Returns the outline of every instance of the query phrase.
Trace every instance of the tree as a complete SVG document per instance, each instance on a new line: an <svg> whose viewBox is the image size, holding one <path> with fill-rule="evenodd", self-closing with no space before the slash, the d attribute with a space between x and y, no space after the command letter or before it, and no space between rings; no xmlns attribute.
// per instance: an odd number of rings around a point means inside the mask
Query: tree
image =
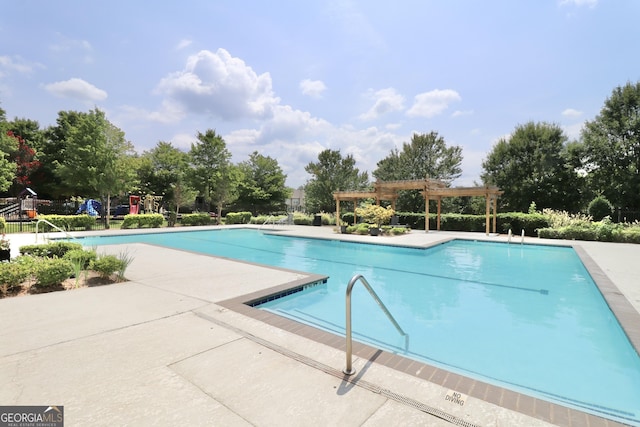
<svg viewBox="0 0 640 427"><path fill-rule="evenodd" d="M61 162L56 170L56 174L62 182L73 183L73 188L83 196L100 198L106 202L106 208L109 213L111 196L124 193L135 183L135 170L131 167L134 159L132 144L125 140L124 133L108 121L102 111L96 109L86 113L79 113L75 124L71 125L67 130L64 142L65 148ZM107 229L109 226L109 218L107 214Z"/></svg>
<svg viewBox="0 0 640 427"><path fill-rule="evenodd" d="M286 176L278 164L277 160L254 151L250 156L249 160L242 162L238 165L242 174L242 179L238 186L238 198L235 204L238 210L250 211L255 214L264 214L281 211L285 211L285 202L290 194L290 190L285 186Z"/></svg>
<svg viewBox="0 0 640 427"><path fill-rule="evenodd" d="M41 145L37 149L42 165L40 171L43 177L43 184L38 193L54 198L66 197L79 194L74 181L64 181L61 177L57 169L66 162L65 155L68 151L67 145L72 129L79 125L87 113L72 111L60 111L56 120L56 125L48 127L44 132L44 137Z"/></svg>
<svg viewBox="0 0 640 427"><path fill-rule="evenodd" d="M27 186L35 189L40 197L47 195L41 192L41 188L45 182L40 159L39 147L42 146L44 138L43 131L40 130L38 122L24 118L20 119L15 118L12 122L8 122L9 130L18 140L18 148L12 157L17 167L14 183L10 191L13 194L17 194Z"/></svg>
<svg viewBox="0 0 640 427"><path fill-rule="evenodd" d="M197 136L198 142L191 145L190 155L191 167L191 181L193 186L205 200L208 205L213 204L217 205L218 222L224 205L233 201L240 174L238 170L230 164L231 154L227 149L224 139L213 130L209 129L204 134L198 131Z"/></svg>
<svg viewBox="0 0 640 427"><path fill-rule="evenodd" d="M498 186L504 193L500 200L504 209L522 212L526 212L533 201L539 209L547 208L574 211L580 207L581 199L580 189L581 183L578 175L569 158L567 138L561 128L554 124L529 122L516 128L510 137L500 139L482 163L483 169L482 179L485 184Z"/></svg>
<svg viewBox="0 0 640 427"><path fill-rule="evenodd" d="M16 138L8 134L8 124L5 117L5 111L0 107L0 192L4 192L9 189L14 179L16 170L16 164L9 159L18 149L18 142Z"/></svg>
<svg viewBox="0 0 640 427"><path fill-rule="evenodd" d="M629 83L623 86L615 88L598 115L594 120L586 123L582 131L583 153L583 167L586 172L589 185L596 193L604 196L615 206L619 208L630 208L634 210L640 210L640 82L635 84Z"/></svg>
<svg viewBox="0 0 640 427"><path fill-rule="evenodd" d="M189 164L189 154L175 147L169 142L160 141L154 148L149 151L144 152L141 158L141 164L138 172L141 185L141 191L148 194L161 195L168 206L169 209L177 211L184 200L185 195L191 193L187 187L187 183L186 176L188 172Z"/></svg>
<svg viewBox="0 0 640 427"><path fill-rule="evenodd" d="M343 158L339 150L333 150L327 149L319 153L317 163L312 162L305 166L305 171L313 176L304 186L306 203L306 207L308 211L315 212L326 211L330 212L335 211L336 207L335 201L333 197L333 192L337 191L354 190L364 189L369 186L368 174L365 172L360 173L358 168L355 167L355 160L350 154Z"/></svg>
<svg viewBox="0 0 640 427"><path fill-rule="evenodd" d="M412 138L410 143L404 143L401 151L396 148L392 150L388 156L377 163L377 169L373 172L373 176L380 181L407 180L431 178L441 180L449 184L461 175L462 148L458 146L447 147L445 140L434 131L427 134L413 134ZM416 190L402 192L396 203L396 210L418 212L424 210L424 197Z"/></svg>

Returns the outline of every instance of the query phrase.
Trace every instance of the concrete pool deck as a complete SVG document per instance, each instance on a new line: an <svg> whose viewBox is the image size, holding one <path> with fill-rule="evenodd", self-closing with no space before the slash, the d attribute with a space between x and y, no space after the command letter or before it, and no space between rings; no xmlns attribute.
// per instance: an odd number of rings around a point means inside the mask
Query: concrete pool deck
<svg viewBox="0 0 640 427"><path fill-rule="evenodd" d="M542 426L547 425L617 425L613 422L575 412L550 409L548 403L534 399L534 408L514 410L506 395L482 398L469 395L462 406L450 393L459 385L442 385L380 363L386 358L378 352L368 357L354 357L355 376L346 378L341 372L345 365L344 344L328 345L228 308L220 303L269 288L305 280L309 275L143 244L103 246L98 250L117 254L125 249L134 259L127 272L128 283L0 300L0 380L0 405L64 405L66 425L213 425L236 426L330 425L355 426L422 425ZM636 317L640 310L640 245L555 241L525 238L526 243L573 244L582 249L616 287L612 298L623 296ZM506 241L507 237L472 233L428 232L415 231L407 236L377 237L334 234L332 227L277 226L273 229L281 234L395 244L425 246L457 237ZM10 236L13 248L35 242L32 235ZM115 234L110 231L86 234ZM520 243L520 237L514 237L512 243Z"/></svg>

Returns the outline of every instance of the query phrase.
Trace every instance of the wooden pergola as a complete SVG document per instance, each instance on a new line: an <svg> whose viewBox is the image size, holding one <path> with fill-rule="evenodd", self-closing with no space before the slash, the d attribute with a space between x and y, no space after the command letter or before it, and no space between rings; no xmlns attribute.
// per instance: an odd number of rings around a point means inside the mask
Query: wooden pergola
<svg viewBox="0 0 640 427"><path fill-rule="evenodd" d="M426 178L421 180L411 180L376 182L372 191L339 191L332 193L336 203L336 218L340 219L340 201L353 201L356 207L359 200L374 198L379 206L381 200L391 201L391 205L394 210L399 191L406 190L419 190L425 199L425 231L429 232L429 200L437 200L437 230L440 230L441 218L441 201L443 197L483 196L486 200L486 235L490 233L491 212L493 212L493 233L496 233L497 199L504 192L493 186L475 187L447 187L445 183L439 180Z"/></svg>

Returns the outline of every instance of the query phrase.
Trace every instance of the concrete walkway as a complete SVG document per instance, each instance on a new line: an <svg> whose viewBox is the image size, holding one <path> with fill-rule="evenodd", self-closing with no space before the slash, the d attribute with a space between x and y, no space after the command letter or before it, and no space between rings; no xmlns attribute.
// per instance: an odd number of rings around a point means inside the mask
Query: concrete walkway
<svg viewBox="0 0 640 427"><path fill-rule="evenodd" d="M125 250L135 259L127 271L128 283L0 300L0 405L64 405L66 426L108 425L285 426L315 425L328 426L452 425L515 426L540 426L552 424L470 396L462 407L445 399L448 389L362 358L353 362L358 372L354 383L341 375L345 353L218 306L216 302L303 278L304 274L141 244L105 246L98 249L114 253ZM584 243L584 248L639 312L640 245ZM392 244L428 245L460 234L415 232L406 236L389 238ZM336 238L330 227L294 227L278 228L281 233ZM11 236L14 246L33 242L33 235ZM370 241L365 237L341 236Z"/></svg>

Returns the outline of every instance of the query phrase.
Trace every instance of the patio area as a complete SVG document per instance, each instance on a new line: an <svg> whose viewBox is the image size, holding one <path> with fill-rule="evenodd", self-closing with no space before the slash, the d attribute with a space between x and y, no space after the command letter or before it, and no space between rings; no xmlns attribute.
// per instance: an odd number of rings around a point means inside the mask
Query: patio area
<svg viewBox="0 0 640 427"><path fill-rule="evenodd" d="M66 425L179 425L268 426L299 425L383 426L395 425L472 426L618 425L611 421L558 407L537 399L509 402L510 395L487 387L480 399L476 390L461 404L450 399L459 383L428 380L381 362L382 356L354 358L355 376L346 378L341 371L345 363L344 344L328 345L228 308L219 303L268 288L304 280L308 274L143 244L101 246L97 250L117 254L125 248L134 259L127 271L127 283L0 300L0 354L0 405L64 405ZM606 243L553 241L525 238L525 243L574 244L592 260L606 280L612 283L611 298L623 298L632 320L640 317L640 245ZM277 226L273 230L281 234L406 245L424 246L457 237L506 241L507 236L487 236L483 233L423 232L415 231L405 236L377 237L334 234L333 227ZM34 234L10 235L14 255L20 245L34 243ZM102 231L90 235L106 235L126 231ZM424 369L417 363L408 367L408 371Z"/></svg>

